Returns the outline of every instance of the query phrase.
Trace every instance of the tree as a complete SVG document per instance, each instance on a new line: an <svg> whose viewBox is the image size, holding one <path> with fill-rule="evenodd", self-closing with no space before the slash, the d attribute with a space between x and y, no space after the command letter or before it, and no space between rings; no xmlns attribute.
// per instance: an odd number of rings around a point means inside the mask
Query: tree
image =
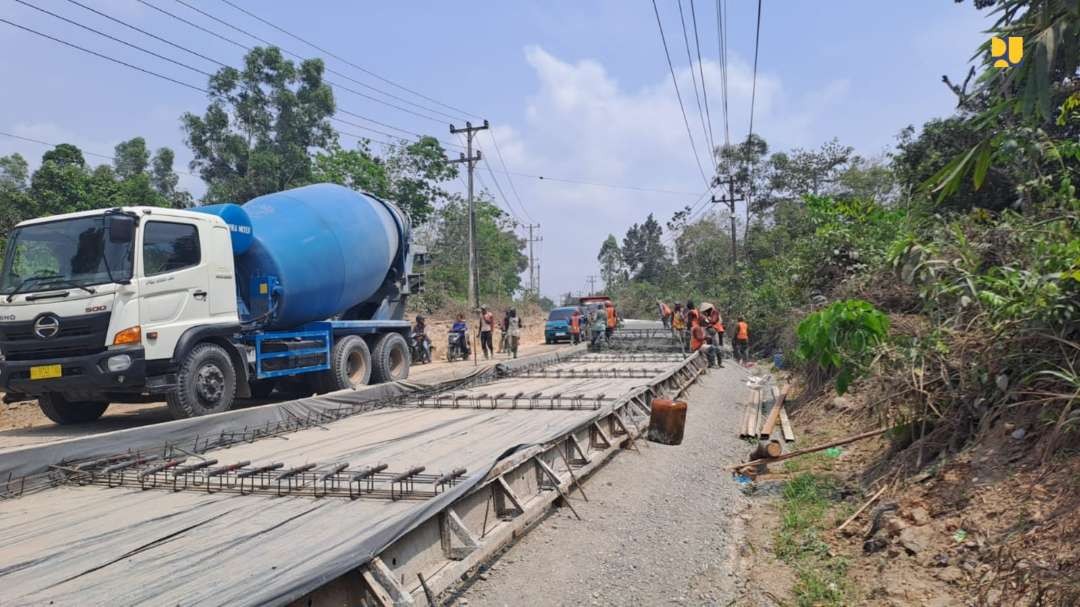
<svg viewBox="0 0 1080 607"><path fill-rule="evenodd" d="M17 153L6 156L0 157L0 187L8 187L19 190L25 190L29 184L29 166L24 157Z"/></svg>
<svg viewBox="0 0 1080 607"><path fill-rule="evenodd" d="M0 157L0 250L3 250L7 235L16 224L27 218L26 213L31 205L31 201L27 192L29 185L29 170L27 162L20 154L16 153L11 155Z"/></svg>
<svg viewBox="0 0 1080 607"><path fill-rule="evenodd" d="M417 141L406 145L396 146L391 150L386 162L387 171L390 183L390 197L417 225L425 222L438 204L449 200L450 194L438 185L458 177L458 166L449 162L444 149L439 141L433 137L424 136Z"/></svg>
<svg viewBox="0 0 1080 607"><path fill-rule="evenodd" d="M634 279L659 284L667 271L671 269L671 259L661 240L663 231L651 212L641 225L635 224L628 230L623 242L622 252L623 262L628 272L632 274Z"/></svg>
<svg viewBox="0 0 1080 607"><path fill-rule="evenodd" d="M80 149L76 146L72 144L63 143L56 146L51 150L44 153L42 160L43 163L50 162L58 166L76 166L81 168L85 168L86 164L84 156Z"/></svg>
<svg viewBox="0 0 1080 607"><path fill-rule="evenodd" d="M317 182L335 183L355 190L367 192L382 197L389 198L391 194L390 180L385 162L371 152L368 141L360 140L356 149L348 150L334 143L329 150L316 154L313 163L313 180Z"/></svg>
<svg viewBox="0 0 1080 607"><path fill-rule="evenodd" d="M180 179L173 168L175 154L170 148L162 147L155 152L151 164L151 183L154 189L168 202L169 206L180 209L189 208L194 204L193 198L189 192L176 189Z"/></svg>
<svg viewBox="0 0 1080 607"><path fill-rule="evenodd" d="M139 136L119 144L114 149L114 168L117 176L121 179L128 179L145 173L150 162L150 155L144 138Z"/></svg>
<svg viewBox="0 0 1080 607"><path fill-rule="evenodd" d="M614 235L609 234L607 238L603 243L597 258L600 264L601 277L608 289L612 287L618 282L625 279L622 254L617 240Z"/></svg>
<svg viewBox="0 0 1080 607"><path fill-rule="evenodd" d="M513 221L496 205L485 191L478 195L476 203L476 239L478 251L479 295L483 298L508 298L521 289L520 273L528 268L528 257L524 254L525 242L515 233ZM427 292L436 297L444 295L461 300L465 300L468 280L467 217L467 202L455 194L449 202L437 211L434 223L427 228L435 231L430 253L432 263L427 274ZM441 301L432 301L437 306Z"/></svg>
<svg viewBox="0 0 1080 607"><path fill-rule="evenodd" d="M208 186L206 200L210 202L232 201L244 202L260 195L312 183L313 178L311 150L330 150L338 139L328 120L336 109L332 89L323 80L324 63L318 59L305 60L298 67L284 58L280 49L255 47L246 55L243 70L225 66L209 79L210 104L202 117L186 112L182 117L186 140L194 155L190 168L197 170Z"/></svg>

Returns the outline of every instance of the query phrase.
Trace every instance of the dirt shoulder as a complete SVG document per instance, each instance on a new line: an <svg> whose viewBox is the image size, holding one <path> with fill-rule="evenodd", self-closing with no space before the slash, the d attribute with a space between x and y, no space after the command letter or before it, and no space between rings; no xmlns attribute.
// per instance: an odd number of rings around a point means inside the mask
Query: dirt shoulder
<svg viewBox="0 0 1080 607"><path fill-rule="evenodd" d="M736 579L733 574L744 512L749 503L730 476L720 471L720 465L744 454L745 445L730 432L740 418L746 372L731 365L722 370L712 370L685 394L689 407L684 444L672 447L637 440L637 450L624 450L583 484L589 501L574 492L572 505L585 520L578 522L568 508L562 507L499 557L479 578L449 603L475 605L728 605L735 596Z"/></svg>

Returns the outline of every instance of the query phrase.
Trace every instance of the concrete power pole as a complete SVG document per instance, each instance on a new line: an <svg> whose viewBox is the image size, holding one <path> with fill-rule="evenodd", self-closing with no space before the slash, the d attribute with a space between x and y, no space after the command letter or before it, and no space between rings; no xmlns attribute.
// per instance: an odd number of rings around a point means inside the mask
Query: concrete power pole
<svg viewBox="0 0 1080 607"><path fill-rule="evenodd" d="M484 120L483 126L474 127L470 122L466 122L464 128L455 128L451 123L450 128L450 134L465 133L467 154L461 156L456 160L450 160L451 163L467 163L468 237L468 291L467 298L471 306L475 309L479 307L479 297L478 293L479 281L477 257L474 188L474 171L476 164L481 158L481 153L478 149L473 155L473 145L474 133L490 128L488 121Z"/></svg>
<svg viewBox="0 0 1080 607"><path fill-rule="evenodd" d="M523 227L528 229L529 259L529 269L530 273L529 290L534 296L539 297L539 265L534 256L534 243L542 241L542 237L534 237L534 229L539 230L540 224L530 224Z"/></svg>
<svg viewBox="0 0 1080 607"><path fill-rule="evenodd" d="M589 285L589 289L587 295L594 295L596 292L595 286L597 278L597 275L590 275L586 277L586 281Z"/></svg>
<svg viewBox="0 0 1080 607"><path fill-rule="evenodd" d="M711 203L724 203L728 205L731 215L730 221L732 254L732 264L734 269L737 262L736 221L735 203L744 200L740 198L735 198L735 180L733 176L729 176L727 181L728 187L728 194L719 198L712 196ZM724 182L717 176L713 182L714 188Z"/></svg>

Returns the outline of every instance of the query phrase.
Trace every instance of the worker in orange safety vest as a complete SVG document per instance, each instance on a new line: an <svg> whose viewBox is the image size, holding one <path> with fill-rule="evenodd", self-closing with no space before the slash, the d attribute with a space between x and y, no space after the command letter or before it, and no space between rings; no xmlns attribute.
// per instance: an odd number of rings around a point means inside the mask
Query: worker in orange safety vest
<svg viewBox="0 0 1080 607"><path fill-rule="evenodd" d="M748 362L749 356L749 331L748 324L743 317L739 317L736 326L736 334L733 340L733 346L736 360L742 363Z"/></svg>
<svg viewBox="0 0 1080 607"><path fill-rule="evenodd" d="M569 327L571 338L571 344L579 344L581 340L581 322L582 316L580 310L575 309L570 318Z"/></svg>

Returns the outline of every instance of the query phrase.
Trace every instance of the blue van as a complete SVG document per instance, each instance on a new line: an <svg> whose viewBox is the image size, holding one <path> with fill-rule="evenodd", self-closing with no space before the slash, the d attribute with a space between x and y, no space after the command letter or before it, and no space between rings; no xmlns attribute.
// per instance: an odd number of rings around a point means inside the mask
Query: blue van
<svg viewBox="0 0 1080 607"><path fill-rule="evenodd" d="M571 341L570 328L570 321L572 314L579 309L574 306L554 308L549 314L548 319L545 325L545 343L550 344L563 340L567 341Z"/></svg>

